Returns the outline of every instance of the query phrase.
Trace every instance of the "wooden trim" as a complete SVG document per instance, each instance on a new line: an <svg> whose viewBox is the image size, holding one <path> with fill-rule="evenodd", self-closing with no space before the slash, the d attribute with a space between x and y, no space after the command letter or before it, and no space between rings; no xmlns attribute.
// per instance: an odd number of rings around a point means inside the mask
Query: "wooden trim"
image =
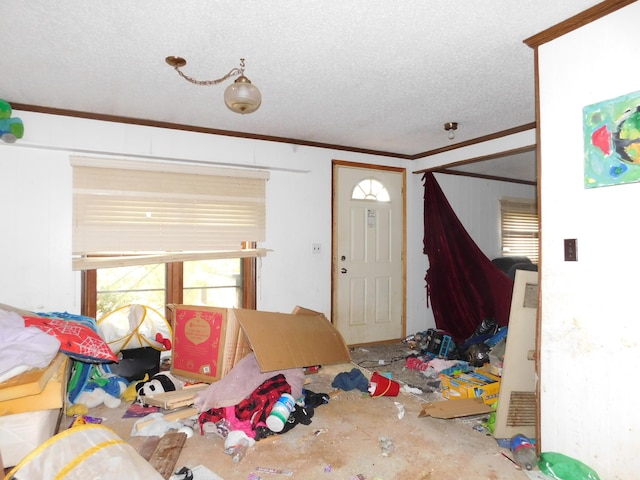
<svg viewBox="0 0 640 480"><path fill-rule="evenodd" d="M445 166L448 168L462 166L479 162L492 160L516 154L529 152L536 149L535 145L527 146L503 151L493 154L475 157L450 163ZM434 166L436 167L427 168L411 172L417 174L428 172L437 172L444 166Z"/></svg>
<svg viewBox="0 0 640 480"><path fill-rule="evenodd" d="M462 176L482 179L500 181L535 186L537 182L527 181L528 180L512 179L513 178L495 176L476 173L458 171L449 169L445 169L437 170L435 168L432 172L437 173Z"/></svg>
<svg viewBox="0 0 640 480"><path fill-rule="evenodd" d="M541 397L542 391L540 384L541 372L540 360L541 356L542 334L542 312L543 306L541 300L544 285L539 276L538 287L538 301L536 321L535 367L536 379L536 437L538 440L536 443L536 450L539 456L541 451L542 439L542 429L541 425L542 407ZM537 184L538 220L540 225L542 225L542 213L541 176L542 165L541 156L541 133L539 128L536 133L536 145L538 145L536 156L537 168L536 166ZM540 89L539 66L539 50L535 47L534 52L535 105L536 107L536 121L540 124ZM539 252L538 261L538 271L541 272L543 268L542 238L544 234L543 229L539 227L538 240L538 248Z"/></svg>
<svg viewBox="0 0 640 480"><path fill-rule="evenodd" d="M298 139L233 131L166 122L154 121L142 119L72 110L9 102L14 110L18 110L96 120L153 127L232 137L283 143L359 153L405 159L411 159L412 155L332 144L300 140Z"/></svg>
<svg viewBox="0 0 640 480"><path fill-rule="evenodd" d="M543 31L524 40L525 44L532 48L536 48L543 44L556 39L570 32L595 21L628 5L636 2L636 0L606 0L598 4Z"/></svg>
<svg viewBox="0 0 640 480"><path fill-rule="evenodd" d="M412 172L414 174L422 174L428 172L440 173L478 178L530 185L536 185L537 182L515 179L504 177L452 170L452 167L462 166L484 161L489 161L511 155L528 152L536 150L536 145L530 145L493 154L471 158L447 164L445 169L443 166L422 169Z"/></svg>
<svg viewBox="0 0 640 480"><path fill-rule="evenodd" d="M184 299L183 294L183 270L184 272L183 262L171 262L165 264L165 291L166 295L165 302L165 318L168 319L172 318L171 312L167 305L174 304L182 304Z"/></svg>
<svg viewBox="0 0 640 480"><path fill-rule="evenodd" d="M351 167L361 169L384 170L388 171L401 172L405 170L405 168L401 167L370 164L354 162L341 160L333 160L333 165L338 166Z"/></svg>
<svg viewBox="0 0 640 480"><path fill-rule="evenodd" d="M445 147L440 148L424 152L411 156L411 160L422 158L468 146L489 141L536 128L536 122L530 123L477 138Z"/></svg>
<svg viewBox="0 0 640 480"><path fill-rule="evenodd" d="M247 309L257 309L257 257L246 257L241 259L242 265L243 277L242 300L242 308ZM257 246L256 242L246 242L243 248L255 249Z"/></svg>
<svg viewBox="0 0 640 480"><path fill-rule="evenodd" d="M451 163L446 166L449 167L459 166L485 161L492 160L509 156L521 153L531 152L536 150L536 145L531 145L508 150L502 151L494 154L490 154L482 156L474 157L464 160Z"/></svg>
<svg viewBox="0 0 640 480"><path fill-rule="evenodd" d="M414 160L499 138L535 128L535 122L523 125L477 138L436 149L415 154L405 154L340 145L307 141L291 138L254 134L189 125L147 120L120 116L101 114L33 105L9 102L14 110L28 111L38 113L57 115L103 121L154 127L239 138L267 141L343 151L410 160Z"/></svg>
<svg viewBox="0 0 640 480"><path fill-rule="evenodd" d="M81 273L81 314L91 318L96 318L97 310L97 274L96 270L83 270Z"/></svg>

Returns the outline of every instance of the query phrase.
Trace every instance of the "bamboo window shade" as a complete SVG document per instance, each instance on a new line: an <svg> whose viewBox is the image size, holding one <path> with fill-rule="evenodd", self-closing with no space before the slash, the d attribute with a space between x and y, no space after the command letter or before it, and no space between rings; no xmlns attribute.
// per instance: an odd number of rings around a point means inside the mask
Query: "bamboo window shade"
<svg viewBox="0 0 640 480"><path fill-rule="evenodd" d="M73 269L78 270L175 261L264 256L265 249L242 250L242 243L265 241L265 191L269 173L261 170L220 168L185 164L71 157L73 172Z"/></svg>
<svg viewBox="0 0 640 480"><path fill-rule="evenodd" d="M531 200L510 198L503 198L500 200L501 206L501 223L502 255L507 256L527 256L533 263L537 264L539 256L539 220L536 202Z"/></svg>

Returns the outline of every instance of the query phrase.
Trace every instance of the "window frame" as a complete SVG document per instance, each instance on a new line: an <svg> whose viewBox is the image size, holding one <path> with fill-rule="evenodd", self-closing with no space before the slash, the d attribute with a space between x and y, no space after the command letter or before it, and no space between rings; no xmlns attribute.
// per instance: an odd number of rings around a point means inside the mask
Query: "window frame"
<svg viewBox="0 0 640 480"><path fill-rule="evenodd" d="M536 199L529 199L504 197L500 199L500 247L502 256L528 256L533 264L538 264L540 251L540 221L537 203ZM515 252L505 251L505 238L509 238L516 241L520 241L523 245L521 250ZM508 228L505 221L506 216L510 217L508 221L522 225L522 229ZM535 253L527 253L527 243L532 243L531 239L535 239ZM532 219L534 217L538 228L534 231L526 228L526 225L533 225ZM510 235L505 235L506 230L512 232Z"/></svg>
<svg viewBox="0 0 640 480"><path fill-rule="evenodd" d="M183 262L171 262L165 264L165 282L166 302L164 315L167 319L171 318L167 305L172 304L183 304ZM250 309L256 309L257 289L257 259L254 257L241 258L243 273L243 292L241 308ZM81 303L81 314L92 318L96 318L97 310L97 270L94 269L90 270L82 270L81 275L82 292Z"/></svg>

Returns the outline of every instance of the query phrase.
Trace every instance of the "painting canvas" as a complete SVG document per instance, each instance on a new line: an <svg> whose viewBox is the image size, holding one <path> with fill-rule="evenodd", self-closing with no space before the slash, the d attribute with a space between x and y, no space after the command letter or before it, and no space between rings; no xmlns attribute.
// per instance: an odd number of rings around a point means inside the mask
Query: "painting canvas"
<svg viewBox="0 0 640 480"><path fill-rule="evenodd" d="M588 188L637 182L640 182L640 91L590 105L583 108L584 148L584 187Z"/></svg>

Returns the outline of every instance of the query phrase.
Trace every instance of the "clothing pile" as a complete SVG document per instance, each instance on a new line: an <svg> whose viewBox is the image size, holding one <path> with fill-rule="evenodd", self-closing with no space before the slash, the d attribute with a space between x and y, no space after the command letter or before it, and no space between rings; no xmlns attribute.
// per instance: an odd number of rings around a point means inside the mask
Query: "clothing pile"
<svg viewBox="0 0 640 480"><path fill-rule="evenodd" d="M251 353L245 357L224 377L197 394L193 403L200 412L198 419L201 433L205 434L205 427L213 425L220 436L225 437L232 431L243 431L248 438L258 440L276 434L286 433L298 424L310 424L316 407L329 402L329 395L303 389L305 376L303 369L291 369L264 373L260 371L255 355ZM283 429L277 432L270 430L266 421L273 407L283 394L291 394L296 402Z"/></svg>

